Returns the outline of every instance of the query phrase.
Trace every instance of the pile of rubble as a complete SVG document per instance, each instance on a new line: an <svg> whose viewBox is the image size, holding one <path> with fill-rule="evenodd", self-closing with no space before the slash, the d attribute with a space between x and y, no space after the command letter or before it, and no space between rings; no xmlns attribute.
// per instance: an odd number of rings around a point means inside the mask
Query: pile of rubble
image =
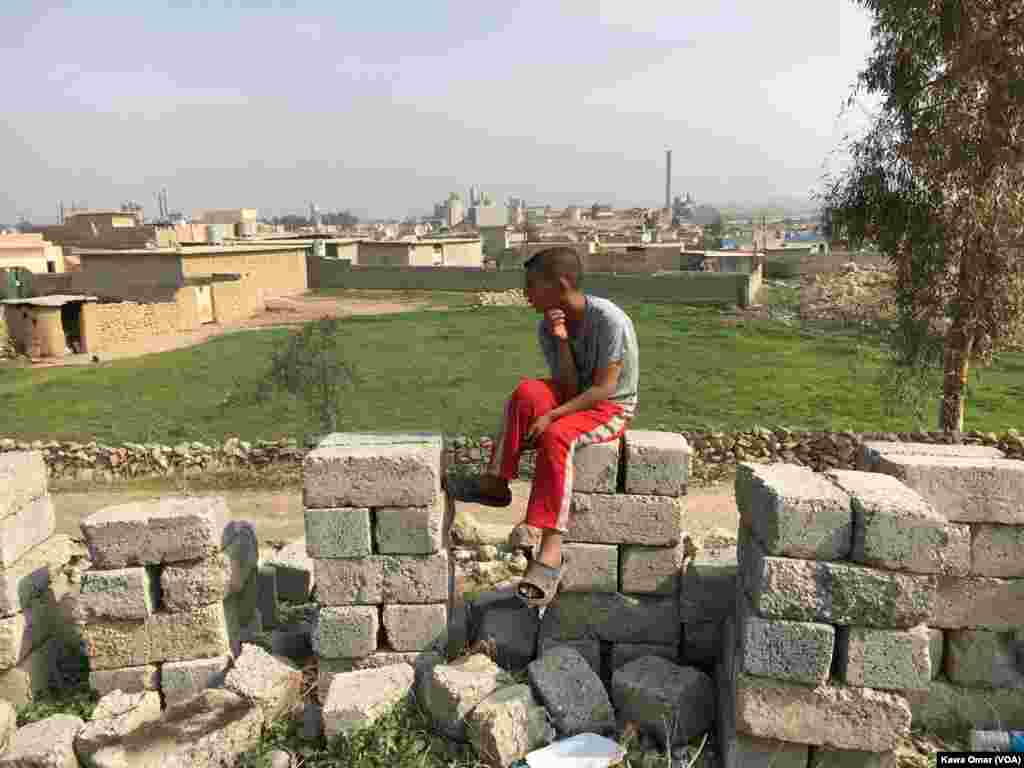
<svg viewBox="0 0 1024 768"><path fill-rule="evenodd" d="M890 267L871 265L860 266L850 261L841 267L839 272L818 274L804 281L801 292L801 318L807 320L840 320L853 324L868 324L875 321L895 319L895 275Z"/></svg>
<svg viewBox="0 0 1024 768"><path fill-rule="evenodd" d="M529 306L529 303L524 293L521 289L510 289L510 290L498 292L481 292L477 294L479 304L483 306Z"/></svg>

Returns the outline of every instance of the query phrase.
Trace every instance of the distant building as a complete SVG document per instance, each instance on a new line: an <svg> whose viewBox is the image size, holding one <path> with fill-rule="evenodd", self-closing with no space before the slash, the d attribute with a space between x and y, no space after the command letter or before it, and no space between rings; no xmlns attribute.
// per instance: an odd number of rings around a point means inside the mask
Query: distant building
<svg viewBox="0 0 1024 768"><path fill-rule="evenodd" d="M35 273L63 273L66 269L63 251L61 247L45 240L42 234L38 233L14 234L0 235L0 268L20 267Z"/></svg>
<svg viewBox="0 0 1024 768"><path fill-rule="evenodd" d="M437 238L420 240L415 242L367 240L359 242L355 264L359 266L427 266L475 267L482 268L483 264L482 241L478 238Z"/></svg>
<svg viewBox="0 0 1024 768"><path fill-rule="evenodd" d="M258 209L250 209L240 208L238 209L218 209L201 211L194 214L193 221L197 223L212 225L220 224L225 225L234 225L246 222L256 222L258 218Z"/></svg>
<svg viewBox="0 0 1024 768"><path fill-rule="evenodd" d="M34 228L33 232L41 234L47 240L64 248L127 248L168 247L178 244L173 228L142 224L141 213L115 210L71 211L66 215L64 224Z"/></svg>

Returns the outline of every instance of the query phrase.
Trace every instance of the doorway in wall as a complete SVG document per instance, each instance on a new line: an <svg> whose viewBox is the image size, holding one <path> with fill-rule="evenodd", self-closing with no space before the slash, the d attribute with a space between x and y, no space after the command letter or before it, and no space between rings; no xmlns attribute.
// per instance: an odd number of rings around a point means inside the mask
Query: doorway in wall
<svg viewBox="0 0 1024 768"><path fill-rule="evenodd" d="M61 322L66 341L67 347L71 349L72 353L79 354L84 351L82 342L81 323L81 310L82 306L80 302L72 302L61 305Z"/></svg>

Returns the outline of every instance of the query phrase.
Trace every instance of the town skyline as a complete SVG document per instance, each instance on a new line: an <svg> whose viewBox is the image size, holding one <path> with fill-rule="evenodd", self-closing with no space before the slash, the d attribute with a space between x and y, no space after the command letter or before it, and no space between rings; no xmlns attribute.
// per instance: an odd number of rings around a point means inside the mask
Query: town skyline
<svg viewBox="0 0 1024 768"><path fill-rule="evenodd" d="M852 119L837 116L870 46L868 17L846 0L829 3L804 2L785 20L752 2L679 11L659 1L625 11L612 4L531 4L482 17L468 4L453 3L432 13L413 7L393 19L381 9L362 9L342 17L330 5L241 2L236 9L201 9L183 1L133 17L103 5L84 12L21 2L0 10L0 66L23 74L8 88L5 125L0 126L0 160L11 181L0 190L0 222L55 221L60 200L106 208L133 199L152 212L160 187L169 188L171 208L187 211L236 205L251 205L270 216L299 211L312 200L325 209L345 208L367 220L426 214L437 197L478 183L499 202L511 196L554 205L606 203L619 207L661 206L664 148L674 150L673 189L713 205L769 203L780 199L807 202ZM794 19L815 34L798 34Z"/></svg>

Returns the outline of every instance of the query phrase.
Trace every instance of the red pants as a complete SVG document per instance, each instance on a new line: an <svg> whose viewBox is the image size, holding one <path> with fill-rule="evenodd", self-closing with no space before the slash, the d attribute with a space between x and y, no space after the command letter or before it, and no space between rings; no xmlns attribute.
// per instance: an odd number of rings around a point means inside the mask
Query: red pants
<svg viewBox="0 0 1024 768"><path fill-rule="evenodd" d="M573 413L556 420L537 438L534 446L524 446L524 440L532 421L559 406L557 391L553 379L523 379L507 402L494 446L488 472L508 480L518 478L520 456L525 447L536 447L535 475L527 508L527 524L537 528L567 532L573 484L575 449L586 445L609 442L618 438L624 433L627 423L621 406L606 400L587 410Z"/></svg>

